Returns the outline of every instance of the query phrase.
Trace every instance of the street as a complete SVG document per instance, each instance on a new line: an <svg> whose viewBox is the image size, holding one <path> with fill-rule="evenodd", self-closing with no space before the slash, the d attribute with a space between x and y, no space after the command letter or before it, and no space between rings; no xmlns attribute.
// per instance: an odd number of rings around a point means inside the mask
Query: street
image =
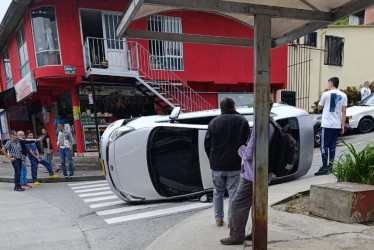
<svg viewBox="0 0 374 250"><path fill-rule="evenodd" d="M102 181L59 183L44 183L40 186L34 187L21 194L37 200L45 202L54 207L64 214L71 218L78 226L85 238L86 242L82 245L70 249L144 249L164 233L183 220L204 209L212 206L212 203L202 203L198 200L191 201L186 199L170 202L149 203L138 205L132 205L118 199L109 189L107 182ZM342 137L346 142L354 144L357 150L362 149L369 142L373 141L374 132L367 134L355 134ZM319 169L321 162L321 157L318 147L314 151L314 157L312 166L309 172L303 178L310 178ZM6 232L9 228L2 228L5 224L6 218L14 216L14 211L6 211L1 208L0 232ZM11 191L14 185L10 183L0 183L0 191ZM345 151L345 146L341 143L337 149L337 157ZM51 237L58 238L60 233L57 227L55 231L49 232ZM25 201L31 211L36 208ZM8 231L15 231L12 227ZM21 200L19 206L23 206ZM37 223L34 229L38 229ZM4 200L1 196L0 200Z"/></svg>

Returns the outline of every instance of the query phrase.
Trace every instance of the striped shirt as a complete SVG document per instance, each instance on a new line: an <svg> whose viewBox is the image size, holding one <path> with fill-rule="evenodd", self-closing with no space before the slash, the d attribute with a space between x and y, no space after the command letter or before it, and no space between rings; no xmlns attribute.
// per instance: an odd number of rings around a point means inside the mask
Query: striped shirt
<svg viewBox="0 0 374 250"><path fill-rule="evenodd" d="M21 152L22 150L21 144L17 141L10 140L5 144L5 148L7 149L9 157L18 159L22 158Z"/></svg>

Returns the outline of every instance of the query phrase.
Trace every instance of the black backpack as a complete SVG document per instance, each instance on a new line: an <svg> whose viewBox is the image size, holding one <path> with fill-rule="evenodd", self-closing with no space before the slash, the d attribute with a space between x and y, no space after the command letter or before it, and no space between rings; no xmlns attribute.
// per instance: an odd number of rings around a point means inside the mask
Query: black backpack
<svg viewBox="0 0 374 250"><path fill-rule="evenodd" d="M289 174L292 169L296 164L298 159L298 152L299 154L298 146L296 141L288 131L290 128L289 124L283 128L277 123L274 120L270 119L271 124L273 124L274 128L274 134L269 146L269 173L272 173L278 177L281 177Z"/></svg>

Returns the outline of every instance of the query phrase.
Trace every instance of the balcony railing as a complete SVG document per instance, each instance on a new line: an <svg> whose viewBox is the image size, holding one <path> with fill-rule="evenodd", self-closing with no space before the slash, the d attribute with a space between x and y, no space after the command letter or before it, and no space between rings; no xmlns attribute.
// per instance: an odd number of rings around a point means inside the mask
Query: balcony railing
<svg viewBox="0 0 374 250"><path fill-rule="evenodd" d="M122 76L132 75L135 73L130 70L129 66L128 57L127 42L121 39L107 39L101 38L87 37L84 46L83 44L84 58L85 68L86 72L86 76L93 74L103 75Z"/></svg>
<svg viewBox="0 0 374 250"><path fill-rule="evenodd" d="M180 106L186 112L210 109L213 107L177 76L174 72L167 68L161 60L151 54L137 42L127 42L121 39L110 39L87 37L85 44L83 46L86 76L94 74L100 75L119 76L134 77L141 83L167 104L172 107Z"/></svg>

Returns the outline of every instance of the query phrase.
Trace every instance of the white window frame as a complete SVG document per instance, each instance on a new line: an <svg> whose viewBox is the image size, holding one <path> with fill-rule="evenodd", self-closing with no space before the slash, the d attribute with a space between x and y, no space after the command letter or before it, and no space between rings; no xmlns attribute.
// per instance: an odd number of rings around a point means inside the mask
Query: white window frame
<svg viewBox="0 0 374 250"><path fill-rule="evenodd" d="M152 43L152 39L149 44L151 54L163 64L167 69L175 71L184 71L183 48L183 42L166 41L162 41L156 40ZM160 32L175 33L182 34L182 17L177 17L158 15L153 15L147 18L148 28L149 31ZM150 65L152 70L160 70L163 68L157 63L152 63L152 59L151 57ZM158 53L151 53L156 52Z"/></svg>
<svg viewBox="0 0 374 250"><path fill-rule="evenodd" d="M6 82L7 89L9 89L13 87L12 73L11 70L9 54L8 49L9 48L5 47L1 54L3 62L5 78ZM7 55L7 59L5 59L5 52ZM4 60L8 60L7 62Z"/></svg>
<svg viewBox="0 0 374 250"><path fill-rule="evenodd" d="M38 9L45 7L52 7L54 8L54 12L56 23L57 40L59 48L54 50L42 50L37 52L35 41L33 41L34 50L36 65L37 68L46 67L60 66L63 65L62 57L61 52L61 46L59 38L59 32L57 15L55 6L51 5L48 5L44 6L39 6L30 10L30 16L32 31L33 39L35 38L34 33L34 27L33 22L32 11ZM40 66L38 64L38 59L37 55L38 53L49 52L47 51L59 52L59 58L60 64L51 64Z"/></svg>
<svg viewBox="0 0 374 250"><path fill-rule="evenodd" d="M18 51L19 63L21 76L22 78L27 75L30 71L28 54L26 38L25 37L25 31L23 22L21 22L18 26L16 30L16 40Z"/></svg>

